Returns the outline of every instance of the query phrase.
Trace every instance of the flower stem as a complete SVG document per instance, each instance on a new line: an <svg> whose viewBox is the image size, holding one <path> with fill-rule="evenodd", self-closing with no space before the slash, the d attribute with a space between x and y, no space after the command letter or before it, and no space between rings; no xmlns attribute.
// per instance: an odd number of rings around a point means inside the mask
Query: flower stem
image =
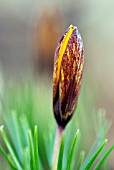
<svg viewBox="0 0 114 170"><path fill-rule="evenodd" d="M53 154L52 161L53 161L52 164L52 170L57 170L57 166L59 153L61 143L62 137L62 136L64 129L62 127L58 126L56 132L56 134L54 144Z"/></svg>

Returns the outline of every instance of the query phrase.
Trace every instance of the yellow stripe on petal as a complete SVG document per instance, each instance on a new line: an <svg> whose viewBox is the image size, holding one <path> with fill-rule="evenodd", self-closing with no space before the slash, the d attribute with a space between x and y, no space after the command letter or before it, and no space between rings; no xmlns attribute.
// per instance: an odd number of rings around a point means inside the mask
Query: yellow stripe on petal
<svg viewBox="0 0 114 170"><path fill-rule="evenodd" d="M70 37L73 31L76 27L72 25L70 25L69 29L65 36L61 45L59 53L58 59L57 63L58 61L57 65L58 65L57 71L56 75L57 73L57 82L58 84L60 74L60 70L62 59L63 56L65 51Z"/></svg>

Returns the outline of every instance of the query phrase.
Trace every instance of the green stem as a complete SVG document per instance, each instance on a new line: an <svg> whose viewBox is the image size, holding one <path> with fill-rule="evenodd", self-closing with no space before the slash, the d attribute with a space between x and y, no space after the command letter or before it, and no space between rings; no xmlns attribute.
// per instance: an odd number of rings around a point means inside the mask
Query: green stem
<svg viewBox="0 0 114 170"><path fill-rule="evenodd" d="M57 170L57 166L59 153L61 143L62 137L62 136L64 129L59 126L58 125L56 132L56 134L54 144L53 154L52 161L53 162L52 165L52 170Z"/></svg>

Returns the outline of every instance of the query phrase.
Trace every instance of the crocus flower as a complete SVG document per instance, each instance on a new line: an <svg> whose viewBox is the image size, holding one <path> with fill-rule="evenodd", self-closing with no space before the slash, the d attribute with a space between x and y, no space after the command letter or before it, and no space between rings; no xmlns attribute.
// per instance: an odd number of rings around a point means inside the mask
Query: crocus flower
<svg viewBox="0 0 114 170"><path fill-rule="evenodd" d="M79 32L78 31L77 27L70 25L70 26L62 36L57 46L54 58L54 62L53 79L53 105L54 115L59 126L63 128L65 127L68 122L71 118L77 105L77 101L80 89L81 82L84 62L84 51L82 39Z"/></svg>

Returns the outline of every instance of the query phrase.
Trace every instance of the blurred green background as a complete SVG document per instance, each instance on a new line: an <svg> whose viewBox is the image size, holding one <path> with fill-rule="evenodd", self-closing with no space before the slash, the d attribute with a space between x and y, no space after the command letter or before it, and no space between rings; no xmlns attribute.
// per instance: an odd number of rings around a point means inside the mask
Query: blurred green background
<svg viewBox="0 0 114 170"><path fill-rule="evenodd" d="M50 121L49 117L44 115L47 114L53 119L52 106L52 93L51 89L52 85L52 72L54 51L61 35L70 24L76 25L81 33L84 42L85 54L85 62L81 98L83 98L83 107L79 117L78 110L75 117L80 120L85 130L87 129L91 135L90 144L91 144L94 138L93 125L92 127L93 118L90 113L96 114L92 110L99 108L104 108L107 114L107 118L112 121L112 125L108 135L109 145L113 144L114 140L113 132L114 130L114 89L114 56L114 36L113 32L114 28L114 1L110 0L91 0L74 0L70 1L66 0L60 1L54 1L50 0L46 1L18 0L1 0L0 3L0 94L3 95L9 92L8 96L13 96L11 88L16 91L17 91L17 84L20 84L21 79L34 83L38 93L36 97L36 103L39 103L38 111L34 115L34 121L30 124L43 124L47 123L45 126L47 127ZM113 160L114 154L113 152L109 158L110 163L110 167L114 168ZM41 123L39 120L39 114L42 121L45 117L45 121ZM40 114L40 113L43 108L46 113ZM0 163L2 162L2 158L0 154ZM76 118L72 121L76 123ZM84 114L85 106L87 109ZM40 102L42 98L43 102ZM22 94L19 90L20 95ZM87 148L89 147L86 143ZM14 99L16 98L14 94ZM2 123L1 119L0 123Z"/></svg>

